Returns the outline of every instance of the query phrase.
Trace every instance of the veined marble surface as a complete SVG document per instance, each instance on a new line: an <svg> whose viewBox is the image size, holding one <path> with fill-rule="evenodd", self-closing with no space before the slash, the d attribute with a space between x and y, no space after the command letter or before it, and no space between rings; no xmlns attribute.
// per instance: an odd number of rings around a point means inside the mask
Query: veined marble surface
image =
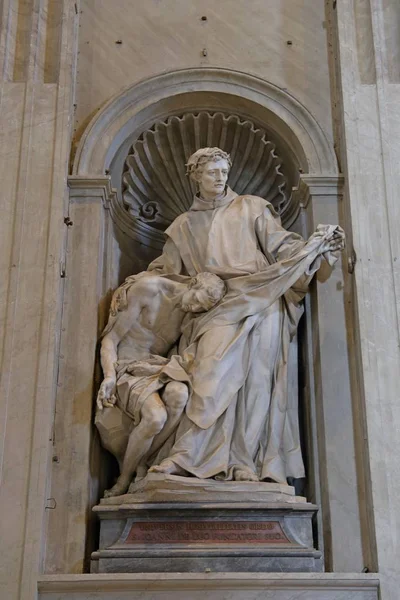
<svg viewBox="0 0 400 600"><path fill-rule="evenodd" d="M180 574L157 575L149 573L144 575L127 575L123 574L70 576L43 576L38 583L39 600L185 600L298 600L362 600L377 600L379 580L375 574L362 575L358 574L273 574L224 573L216 574L211 573L186 575Z"/></svg>
<svg viewBox="0 0 400 600"><path fill-rule="evenodd" d="M252 0L250 4L244 0L227 0L216 2L212 0L148 0L134 3L129 0L83 0L82 5L79 50L79 66L76 101L76 116L77 138L81 134L88 121L103 103L126 87L151 76L173 70L191 67L214 66L234 69L265 78L274 84L289 91L314 115L330 138L332 137L329 72L327 57L327 44L324 2L312 0Z"/></svg>

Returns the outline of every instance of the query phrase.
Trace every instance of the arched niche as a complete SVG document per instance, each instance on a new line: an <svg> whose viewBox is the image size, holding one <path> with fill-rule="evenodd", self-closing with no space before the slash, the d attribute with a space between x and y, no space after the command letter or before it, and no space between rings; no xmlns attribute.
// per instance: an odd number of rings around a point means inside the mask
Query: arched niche
<svg viewBox="0 0 400 600"><path fill-rule="evenodd" d="M187 113L205 112L231 114L262 128L279 151L290 181L296 188L292 197L299 209L292 227L306 235L320 222L336 222L341 192L341 180L333 147L319 125L306 108L287 92L263 80L237 71L215 68L199 68L171 72L148 79L128 88L101 108L84 133L79 144L69 182L70 192L68 239L62 338L63 368L73 374L70 385L59 389L55 428L60 453L69 454L74 446L74 460L61 466L53 465L52 494L56 494L59 508L69 515L65 526L55 517L49 528L49 556L59 548L58 541L62 535L69 550L62 567L67 570L90 554L95 525L91 510L104 486L103 459L93 438L90 422L76 422L75 404L90 415L100 376L96 343L106 320L111 290L127 275L145 268L157 250L143 244L124 223L120 200L123 166L132 144L155 123ZM336 526L329 514L329 491L327 487L321 500L320 472L324 470L319 457L326 459L324 432L329 428L322 405L333 403L336 396L338 383L325 375L335 362L347 360L341 349L333 356L319 344L321 330L325 341L334 329L336 347L345 348L346 334L343 314L333 324L324 316L332 309L326 283L322 294L314 288L312 302L308 300L304 350L308 396L305 419L308 423L309 483L310 500L326 507L326 529ZM68 486L75 496L74 508L56 492ZM351 430L351 403L349 399L349 411L343 417ZM348 511L351 527L357 519L351 506ZM349 459L340 455L340 468L346 469ZM331 282L330 290L341 289L338 282ZM295 378L293 384L295 391L299 381ZM346 378L341 375L341 386Z"/></svg>
<svg viewBox="0 0 400 600"><path fill-rule="evenodd" d="M123 196L122 182L127 156L135 142L162 123L172 119L201 114L233 116L239 120L262 132L276 150L287 182L287 192L290 201L282 216L285 227L289 228L294 225L299 214L300 198L298 194L293 194L291 188L297 188L301 174L308 174L319 177L336 176L338 172L336 158L332 147L322 129L307 109L288 93L264 80L241 72L217 68L195 68L171 72L142 81L127 89L107 103L96 115L87 128L78 146L73 168L73 177L80 179L84 177L94 178L107 175L115 192L110 198L109 208L121 254L113 270L121 273L119 280L133 270L141 270L161 252L164 239L162 232L144 214L134 217L127 211ZM150 212L154 204L149 197ZM264 165L259 165L259 173Z"/></svg>
<svg viewBox="0 0 400 600"><path fill-rule="evenodd" d="M109 169L120 148L134 131L145 130L155 121L175 112L180 112L183 106L189 109L219 110L224 109L240 115L255 118L266 125L271 132L284 143L303 172L318 175L335 175L339 172L333 148L319 124L305 107L286 91L260 78L240 72L226 69L201 67L170 72L141 81L110 100L96 115L87 128L78 147L73 168L73 175L83 176L88 175L99 176Z"/></svg>

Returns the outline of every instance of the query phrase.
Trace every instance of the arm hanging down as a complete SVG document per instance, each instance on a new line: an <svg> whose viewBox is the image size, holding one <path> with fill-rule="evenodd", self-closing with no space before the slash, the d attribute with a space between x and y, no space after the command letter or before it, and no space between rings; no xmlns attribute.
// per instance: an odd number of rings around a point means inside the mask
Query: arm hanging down
<svg viewBox="0 0 400 600"><path fill-rule="evenodd" d="M116 389L116 375L115 364L118 358L117 351L119 343L127 333L135 321L139 318L141 307L141 303L137 301L133 302L129 295L129 290L126 305L123 310L121 310L116 313L110 312L109 321L105 329L105 334L102 340L100 353L104 379L100 387L97 398L97 406L101 411L104 407L110 407L114 406L116 399L115 393Z"/></svg>

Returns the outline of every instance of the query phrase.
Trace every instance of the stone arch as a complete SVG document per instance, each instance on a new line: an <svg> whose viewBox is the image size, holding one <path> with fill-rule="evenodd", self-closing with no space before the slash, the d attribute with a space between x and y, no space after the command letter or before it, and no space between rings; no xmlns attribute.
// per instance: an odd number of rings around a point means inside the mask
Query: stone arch
<svg viewBox="0 0 400 600"><path fill-rule="evenodd" d="M197 94L207 93L209 109L219 109L224 105L226 110L234 106L243 114L253 111L275 136L283 141L303 172L313 175L337 175L338 167L333 147L318 123L308 110L297 100L286 91L262 79L242 72L220 68L208 68L200 67L169 72L142 81L130 87L110 100L91 121L80 141L73 166L73 176L99 176L108 171L119 149L134 131L139 131L158 119L166 116L175 110L183 95L195 106ZM207 108L202 98L202 107Z"/></svg>
<svg viewBox="0 0 400 600"><path fill-rule="evenodd" d="M122 185L127 156L136 142L173 118L181 119L186 114L231 115L268 140L273 152L278 151L280 164L284 164L286 188L288 192L282 217L284 226L288 228L296 221L300 207L299 194L292 195L291 190L298 187L300 174L307 174L316 177L337 176L337 163L333 148L320 126L306 108L287 92L261 79L241 72L217 68L193 68L162 74L135 84L108 102L90 123L78 146L72 176L93 178L110 175L112 187L116 190L109 203L112 220L117 227L115 233L125 254L143 257L144 263L161 252L165 237L146 209L155 205L163 221L173 203L172 197L159 196L155 185L152 193L135 205L139 213L131 212L132 205L125 201ZM160 175L153 172L153 177L147 177L152 189ZM266 170L260 163L256 174L265 176ZM181 203L187 209L191 202L190 197ZM185 160L181 156L178 162L184 164ZM139 188L141 183L136 179Z"/></svg>
<svg viewBox="0 0 400 600"><path fill-rule="evenodd" d="M110 100L91 121L79 143L70 180L71 196L76 202L77 212L82 208L83 218L75 218L82 231L97 228L99 240L82 234L73 252L89 255L97 266L96 276L99 283L99 300L94 299L88 304L78 272L74 275L75 279L68 284L82 290L86 314L100 313L99 321L103 326L110 291L128 275L146 268L149 261L160 253L161 242L152 245L144 239L143 230L136 236L123 214L116 212L120 206L115 199L117 195L111 188L122 176L122 166L133 138L150 127L157 121L181 112L183 106L190 110L231 111L243 118L250 118L264 125L274 142L278 144L298 174L303 172L306 177L299 188L302 204L306 206L315 189L321 188L320 196L336 196L340 178L334 149L321 127L308 110L289 93L261 79L244 73L227 69L202 67L165 73L137 83ZM318 463L315 433L309 444L310 464ZM109 226L109 214L124 235L118 237L118 251L113 243L115 233ZM315 478L312 487L319 490L318 471L309 476ZM312 367L314 360L311 347L305 360ZM100 198L110 211L102 211ZM313 389L314 374L310 374L310 382ZM316 411L313 403L309 413L313 415ZM296 358L291 363L297 368ZM93 401L91 396L87 400L89 404ZM306 307L306 314L312 309ZM313 313L315 321L319 316ZM150 241L154 242L153 234Z"/></svg>

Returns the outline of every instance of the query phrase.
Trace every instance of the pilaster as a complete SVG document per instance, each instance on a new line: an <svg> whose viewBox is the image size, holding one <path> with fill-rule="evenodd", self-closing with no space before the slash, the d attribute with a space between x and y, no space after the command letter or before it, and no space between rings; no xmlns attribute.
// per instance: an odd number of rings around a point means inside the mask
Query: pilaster
<svg viewBox="0 0 400 600"><path fill-rule="evenodd" d="M95 521L90 508L98 501L102 475L105 471L100 462L100 448L94 429L92 416L94 404L95 383L99 378L97 355L97 343L107 318L110 289L110 277L111 261L106 259L110 252L110 223L108 206L113 191L108 177L93 178L73 176L68 179L70 198L68 221L68 237L64 262L65 289L63 307L56 404L55 409L51 496L55 501L55 508L49 514L45 573L82 573L89 569L88 560L96 535L94 529Z"/></svg>
<svg viewBox="0 0 400 600"><path fill-rule="evenodd" d="M1 370L0 393L0 478L0 537L7 546L3 547L1 565L1 597L13 599L35 598L37 574L41 571L45 540L46 516L53 503L48 500L47 477L53 436L52 427L57 373L63 280L60 267L65 229L66 183L70 146L79 2L63 2L7 0L2 5L0 48L0 64L2 76L0 87L2 130L0 141L0 173L2 185L2 217L0 221L0 366Z"/></svg>
<svg viewBox="0 0 400 600"><path fill-rule="evenodd" d="M400 586L398 559L400 552L400 479L399 475L400 437L400 406L398 395L400 365L399 308L400 282L398 264L400 253L398 190L400 186L400 118L399 114L400 92L399 62L400 42L398 27L400 20L400 6L397 0L367 0L342 0L328 5L328 14L336 40L334 51L338 76L338 92L341 160L346 174L346 205L352 225L353 245L357 260L354 271L356 308L358 316L358 332L360 351L359 372L362 377L362 398L367 444L367 460L370 478L370 496L367 520L370 542L369 567L381 573L382 600L397 600Z"/></svg>
<svg viewBox="0 0 400 600"><path fill-rule="evenodd" d="M311 420L315 429L318 463L314 466L319 472L321 497L313 500L321 503L325 555L325 570L337 572L360 572L364 566L358 492L358 465L356 456L355 421L356 417L353 402L353 390L351 371L351 353L352 343L351 330L353 326L348 288L350 284L346 261L341 256L332 271L325 262L316 276L306 299L306 333L308 349L308 368L313 389L309 390L310 398L314 400L314 411ZM313 232L319 224L340 224L346 230L342 209L344 176L324 176L302 175L296 194L301 207L306 231Z"/></svg>

